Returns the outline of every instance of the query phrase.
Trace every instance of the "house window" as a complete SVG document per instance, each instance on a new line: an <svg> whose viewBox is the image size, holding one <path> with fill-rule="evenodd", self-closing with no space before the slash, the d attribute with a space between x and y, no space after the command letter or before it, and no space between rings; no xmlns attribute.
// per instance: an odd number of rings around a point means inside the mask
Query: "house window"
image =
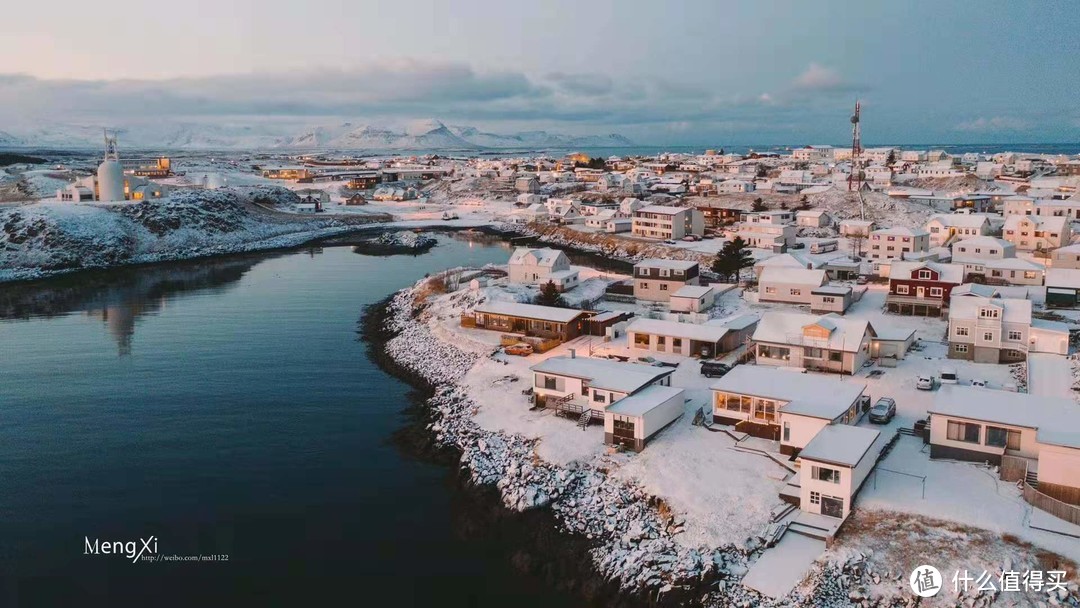
<svg viewBox="0 0 1080 608"><path fill-rule="evenodd" d="M939 287L930 287L930 293L931 297L943 297L943 289Z"/></svg>
<svg viewBox="0 0 1080 608"><path fill-rule="evenodd" d="M1000 311L995 308L981 308L979 312L980 318L995 319L999 318Z"/></svg>
<svg viewBox="0 0 1080 608"><path fill-rule="evenodd" d="M1022 332L1015 330L1010 330L1008 333L1008 340L1013 341L1022 341Z"/></svg>
<svg viewBox="0 0 1080 608"><path fill-rule="evenodd" d="M1024 271L1024 278L1027 279L1036 279L1038 274L1034 271Z"/></svg>
<svg viewBox="0 0 1080 608"><path fill-rule="evenodd" d="M774 294L777 292L776 291L775 287L770 286L766 286L765 289L765 293L768 294Z"/></svg>
<svg viewBox="0 0 1080 608"><path fill-rule="evenodd" d="M796 289L792 288L794 289L790 289L790 295L795 296L800 296L801 294L801 289Z"/></svg>
<svg viewBox="0 0 1080 608"><path fill-rule="evenodd" d="M931 279L931 272L928 270L920 270L918 274L918 278L923 280L927 280Z"/></svg>
<svg viewBox="0 0 1080 608"><path fill-rule="evenodd" d="M663 291L667 291L668 289L668 285L665 283L661 283L659 287L660 290Z"/></svg>
<svg viewBox="0 0 1080 608"><path fill-rule="evenodd" d="M819 492L811 491L810 494L810 503L816 505L820 505L821 498L821 494Z"/></svg>
<svg viewBox="0 0 1080 608"><path fill-rule="evenodd" d="M840 471L824 467L814 466L812 468L812 478L816 480L837 484L840 484Z"/></svg>
<svg viewBox="0 0 1080 608"><path fill-rule="evenodd" d="M670 269L662 268L660 269L659 270L659 276L662 277L669 277L670 275Z"/></svg>
<svg viewBox="0 0 1080 608"><path fill-rule="evenodd" d="M835 298L831 296L823 296L821 301L825 304L831 304L835 303Z"/></svg>
<svg viewBox="0 0 1080 608"><path fill-rule="evenodd" d="M594 392L594 401L597 403L605 403L606 401L606 395L599 392Z"/></svg>
<svg viewBox="0 0 1080 608"><path fill-rule="evenodd" d="M650 285L646 282L640 282L639 284L639 288L643 290L648 290Z"/></svg>
<svg viewBox="0 0 1080 608"><path fill-rule="evenodd" d="M543 383L543 388L551 390L557 390L557 379L552 376L541 376Z"/></svg>
<svg viewBox="0 0 1080 608"><path fill-rule="evenodd" d="M675 350L681 350L682 346L682 339L680 338L673 338L672 341L672 349Z"/></svg>
<svg viewBox="0 0 1080 608"><path fill-rule="evenodd" d="M843 356L842 352L835 351L830 353L829 359L833 362L842 362Z"/></svg>
<svg viewBox="0 0 1080 608"><path fill-rule="evenodd" d="M994 333L992 332L984 332L983 337L983 341L989 342L993 342L994 340Z"/></svg>
<svg viewBox="0 0 1080 608"><path fill-rule="evenodd" d="M957 344L953 346L956 353L967 353L969 349L967 344Z"/></svg>
<svg viewBox="0 0 1080 608"><path fill-rule="evenodd" d="M973 443L979 443L979 439L981 426L977 424L949 421L947 428L947 437L949 440Z"/></svg>
<svg viewBox="0 0 1080 608"><path fill-rule="evenodd" d="M791 431L789 422L785 421L783 424L783 436L782 440L785 442L790 442L790 437Z"/></svg>
<svg viewBox="0 0 1080 608"><path fill-rule="evenodd" d="M986 436L985 445L989 446L1002 447L1011 450L1019 450L1021 434L1017 431L988 425Z"/></svg>
<svg viewBox="0 0 1080 608"><path fill-rule="evenodd" d="M970 328L966 327L959 326L955 328L954 335L958 337L965 337L969 335L969 329Z"/></svg>
<svg viewBox="0 0 1080 608"><path fill-rule="evenodd" d="M896 288L897 294L903 295L907 295L909 292L909 287L906 285L898 285Z"/></svg>

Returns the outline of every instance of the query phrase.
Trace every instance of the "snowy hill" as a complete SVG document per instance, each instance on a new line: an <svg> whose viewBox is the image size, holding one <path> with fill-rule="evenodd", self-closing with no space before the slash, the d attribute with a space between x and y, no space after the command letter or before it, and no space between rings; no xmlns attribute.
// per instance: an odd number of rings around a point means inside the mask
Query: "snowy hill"
<svg viewBox="0 0 1080 608"><path fill-rule="evenodd" d="M232 150L274 149L293 150L337 149L344 150L453 150L617 147L633 145L631 141L619 134L576 136L556 134L541 130L506 134L487 133L473 126L448 126L434 118L411 121L402 128L349 122L304 126L258 123L217 124L213 123L163 122L115 127L123 149ZM50 125L0 130L0 147L56 148L61 149L99 149L102 144L102 127L97 125L51 124Z"/></svg>

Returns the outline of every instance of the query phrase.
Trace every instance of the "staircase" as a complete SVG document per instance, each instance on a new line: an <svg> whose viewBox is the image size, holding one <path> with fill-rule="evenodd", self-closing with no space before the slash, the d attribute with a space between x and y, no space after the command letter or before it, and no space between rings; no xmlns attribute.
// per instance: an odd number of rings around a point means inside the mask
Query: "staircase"
<svg viewBox="0 0 1080 608"><path fill-rule="evenodd" d="M577 425L583 430L585 430L591 421L593 416L593 409L585 409L580 416L578 420Z"/></svg>
<svg viewBox="0 0 1080 608"><path fill-rule="evenodd" d="M912 436L920 436L913 428L901 427L896 429L897 434Z"/></svg>
<svg viewBox="0 0 1080 608"><path fill-rule="evenodd" d="M1039 484L1037 471L1030 471L1030 470L1026 472L1025 479L1026 484L1037 490Z"/></svg>

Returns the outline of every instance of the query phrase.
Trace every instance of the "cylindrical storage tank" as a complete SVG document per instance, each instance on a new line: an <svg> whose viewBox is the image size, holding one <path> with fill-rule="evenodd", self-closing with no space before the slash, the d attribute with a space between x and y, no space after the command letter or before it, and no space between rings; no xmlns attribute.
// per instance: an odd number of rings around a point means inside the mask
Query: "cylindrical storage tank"
<svg viewBox="0 0 1080 608"><path fill-rule="evenodd" d="M99 165L97 176L98 176L98 192L100 201L121 201L125 200L124 184L124 179L122 167L119 161L113 160L106 160Z"/></svg>

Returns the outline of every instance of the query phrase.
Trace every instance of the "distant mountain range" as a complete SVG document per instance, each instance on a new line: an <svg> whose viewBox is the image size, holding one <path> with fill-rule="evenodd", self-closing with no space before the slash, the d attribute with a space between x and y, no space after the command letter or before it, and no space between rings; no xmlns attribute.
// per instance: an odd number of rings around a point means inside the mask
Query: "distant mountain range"
<svg viewBox="0 0 1080 608"><path fill-rule="evenodd" d="M308 150L368 150L372 151L522 149L604 147L633 146L633 142L620 134L574 136L551 133L546 131L529 131L510 134L489 133L472 126L448 126L435 119L412 121L402 129L371 125L359 125L347 122L334 125L318 125L300 129L271 124L162 123L115 128L122 149L231 150L251 149ZM19 130L0 130L0 147L84 149L95 149L103 146L102 126L58 124Z"/></svg>

